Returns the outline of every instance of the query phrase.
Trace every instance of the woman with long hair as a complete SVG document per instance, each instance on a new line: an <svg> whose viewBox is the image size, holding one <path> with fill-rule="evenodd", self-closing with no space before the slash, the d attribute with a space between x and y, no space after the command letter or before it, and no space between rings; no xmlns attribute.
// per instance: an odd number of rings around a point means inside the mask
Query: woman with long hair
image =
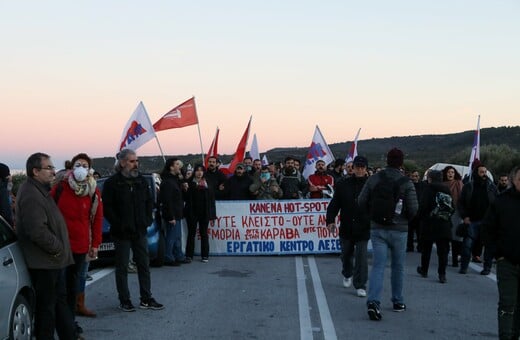
<svg viewBox="0 0 520 340"><path fill-rule="evenodd" d="M196 230L198 225L201 244L201 255L203 263L207 263L209 258L209 250L208 227L210 221L216 219L215 194L211 185L209 186L205 176L206 170L202 164L198 164L194 168L192 177L188 179L188 189L185 196L186 203L185 208L185 213L188 229L188 233L186 249L186 256L192 260L194 253Z"/></svg>
<svg viewBox="0 0 520 340"><path fill-rule="evenodd" d="M454 206L457 207L457 203L463 186L462 177L458 171L452 166L448 164L442 171L443 179L443 183L448 186L452 199ZM457 236L455 232L456 229L459 224L462 223L462 219L459 214L457 208L451 218L452 226L451 255L452 254L452 267L458 267L458 259L461 254L462 250L462 237Z"/></svg>

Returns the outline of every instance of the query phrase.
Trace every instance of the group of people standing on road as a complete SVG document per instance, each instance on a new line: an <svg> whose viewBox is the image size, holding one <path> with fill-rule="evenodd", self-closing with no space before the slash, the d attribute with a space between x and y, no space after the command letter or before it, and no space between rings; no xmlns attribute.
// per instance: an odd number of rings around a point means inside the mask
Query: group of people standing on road
<svg viewBox="0 0 520 340"><path fill-rule="evenodd" d="M385 266L389 255L391 262L391 298L394 312L406 311L403 294L404 264L407 251L413 251L413 232L418 232L418 249L421 253L421 261L416 271L423 277L427 277L432 249L435 243L438 259L438 278L440 283L447 283L446 272L451 244L452 266L458 267L460 262L459 274L467 274L475 242L482 242L484 249L484 260L481 275L489 275L494 258L497 262L497 280L499 293L498 318L500 339L518 339L520 335L520 243L520 166L515 167L509 176L501 175L497 186L487 177L487 168L478 159L473 162L471 175L464 181L453 166L446 166L442 171L428 170L426 182L421 182L417 173L409 179L403 174L403 152L395 148L387 153L387 167L371 176L368 175L366 158L359 156L353 160L353 174L336 182L334 195L328 206L326 219L329 230L336 229L336 216L340 214L339 234L342 250L341 257L344 288L353 285L359 297L367 297L367 312L371 320L382 320L381 296ZM373 259L371 271L368 276L367 243L370 238L373 249ZM384 210L389 210L389 217L385 218Z"/></svg>

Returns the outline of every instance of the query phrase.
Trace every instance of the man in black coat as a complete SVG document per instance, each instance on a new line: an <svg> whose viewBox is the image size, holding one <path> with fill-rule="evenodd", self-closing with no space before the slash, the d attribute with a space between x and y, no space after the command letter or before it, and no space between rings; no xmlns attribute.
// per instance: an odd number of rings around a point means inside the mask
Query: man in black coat
<svg viewBox="0 0 520 340"><path fill-rule="evenodd" d="M134 312L135 308L130 299L130 293L128 287L127 270L131 248L137 266L141 300L139 308L157 310L165 308L152 297L151 288L148 249L146 234L146 229L152 222L153 199L147 180L139 173L138 164L138 159L134 150L124 149L118 154L118 163L116 167L116 174L107 179L104 185L102 196L104 207L104 215L111 226L110 232L114 240L115 252L115 271L116 285L120 302L119 308L126 312Z"/></svg>
<svg viewBox="0 0 520 340"><path fill-rule="evenodd" d="M339 233L342 251L341 257L342 261L343 287L348 288L353 283L359 297L366 297L366 284L368 277L367 250L367 246L370 235L370 219L367 212L359 207L357 203L357 198L363 187L367 179L367 169L368 163L366 158L361 156L356 156L353 163L353 176L344 179L337 183L333 197L328 206L326 216L327 228L331 231L335 229L335 218L340 211L340 222ZM355 263L353 268L353 254Z"/></svg>
<svg viewBox="0 0 520 340"><path fill-rule="evenodd" d="M518 287L520 287L520 236L520 166L516 166L511 173L511 187L500 194L490 206L482 223L482 237L485 247L491 246L495 248L495 257L497 261L497 282L499 294L498 317L499 339L518 339L520 335L520 296Z"/></svg>

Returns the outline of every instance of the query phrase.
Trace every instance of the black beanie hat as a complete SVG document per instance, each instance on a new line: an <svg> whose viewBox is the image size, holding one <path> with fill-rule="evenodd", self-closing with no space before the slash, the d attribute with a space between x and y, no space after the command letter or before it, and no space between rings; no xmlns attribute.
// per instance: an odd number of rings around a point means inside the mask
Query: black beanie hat
<svg viewBox="0 0 520 340"><path fill-rule="evenodd" d="M0 179L3 179L9 176L10 176L10 170L8 166L2 163L0 163Z"/></svg>

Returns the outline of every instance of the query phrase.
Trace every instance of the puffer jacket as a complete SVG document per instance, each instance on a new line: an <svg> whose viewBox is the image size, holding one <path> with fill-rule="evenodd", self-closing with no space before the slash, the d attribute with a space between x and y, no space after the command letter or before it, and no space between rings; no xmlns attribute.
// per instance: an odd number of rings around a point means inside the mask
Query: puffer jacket
<svg viewBox="0 0 520 340"><path fill-rule="evenodd" d="M102 196L104 207L104 213L105 217L111 225L110 233L116 238L123 239L133 239L146 234L146 229L153 221L152 215L153 201L151 190L147 181L142 175L132 178L124 177L121 173L117 173L107 179L104 185Z"/></svg>

